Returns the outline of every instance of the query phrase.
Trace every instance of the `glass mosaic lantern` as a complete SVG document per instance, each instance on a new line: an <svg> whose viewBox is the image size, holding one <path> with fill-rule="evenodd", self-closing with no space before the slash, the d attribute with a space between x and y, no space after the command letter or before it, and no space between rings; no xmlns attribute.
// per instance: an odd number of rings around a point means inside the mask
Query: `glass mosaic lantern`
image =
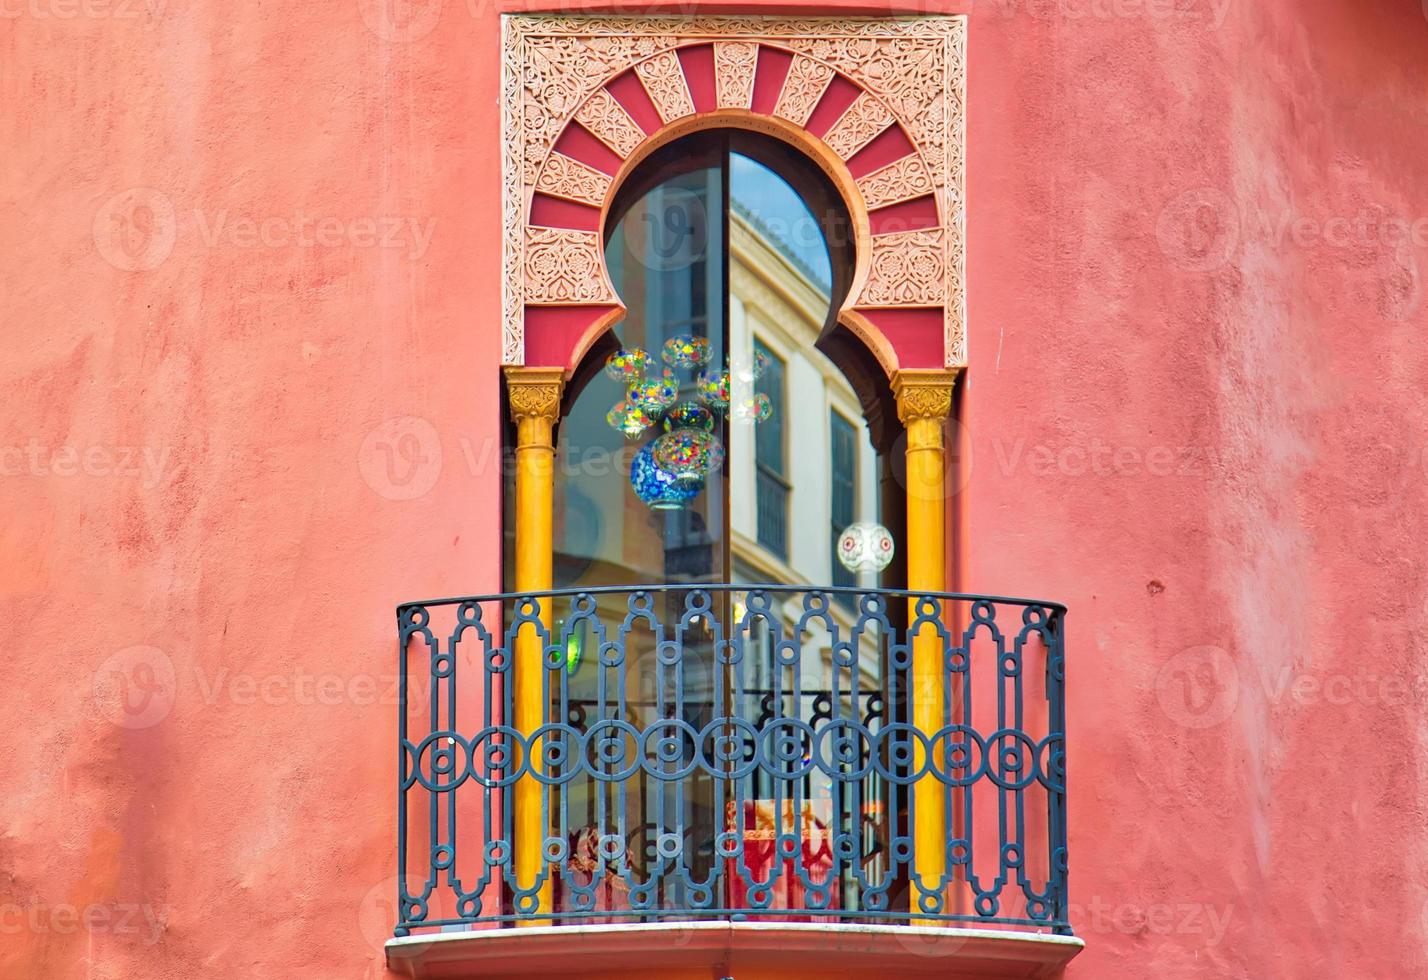
<svg viewBox="0 0 1428 980"><path fill-rule="evenodd" d="M604 368L606 375L616 381L629 385L644 378L647 372L651 359L649 353L638 347L620 349L607 358Z"/></svg>
<svg viewBox="0 0 1428 980"><path fill-rule="evenodd" d="M644 446L635 456L631 466L630 483L639 499L653 510L673 510L682 508L703 491L703 481L681 483L654 461L655 441Z"/></svg>
<svg viewBox="0 0 1428 980"><path fill-rule="evenodd" d="M773 407L772 402L768 395L760 392L744 399L735 406L732 413L734 418L740 420L760 422L768 421L773 416Z"/></svg>
<svg viewBox="0 0 1428 980"><path fill-rule="evenodd" d="M750 360L745 360L741 358L736 362L737 376L741 382L752 382L762 377L768 366L768 356L763 350L755 349Z"/></svg>
<svg viewBox="0 0 1428 980"><path fill-rule="evenodd" d="M706 370L699 375L697 382L698 398L709 408L716 411L727 411L730 403L730 377L728 369L720 372Z"/></svg>
<svg viewBox="0 0 1428 980"><path fill-rule="evenodd" d="M627 401L652 416L658 416L674 404L678 396L678 386L672 373L666 370L661 378L645 380L634 383L627 389Z"/></svg>
<svg viewBox="0 0 1428 980"><path fill-rule="evenodd" d="M665 363L675 368L694 369L704 366L710 359L710 343L708 338L690 335L682 335L671 338L663 345L661 356Z"/></svg>
<svg viewBox="0 0 1428 980"><path fill-rule="evenodd" d="M676 429L661 436L652 443L654 461L659 468L668 473L681 485L698 484L702 487L706 474L723 466L725 453L721 441L711 433L695 429Z"/></svg>
<svg viewBox="0 0 1428 980"><path fill-rule="evenodd" d="M713 432L716 420L711 411L695 402L687 401L676 404L664 417L663 426L666 433L681 428Z"/></svg>
<svg viewBox="0 0 1428 980"><path fill-rule="evenodd" d="M655 421L654 417L640 407L621 400L607 412L606 420L609 425L630 438L637 437L647 430Z"/></svg>
<svg viewBox="0 0 1428 980"><path fill-rule="evenodd" d="M878 573L887 567L894 557L895 549L892 535L884 526L871 522L858 522L849 526L840 534L837 544L838 561L849 571L856 573Z"/></svg>

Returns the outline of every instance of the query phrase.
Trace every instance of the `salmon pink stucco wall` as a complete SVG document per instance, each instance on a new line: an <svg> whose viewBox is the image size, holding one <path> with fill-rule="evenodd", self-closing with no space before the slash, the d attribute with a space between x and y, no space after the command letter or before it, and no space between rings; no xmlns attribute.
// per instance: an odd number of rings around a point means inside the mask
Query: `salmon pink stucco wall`
<svg viewBox="0 0 1428 980"><path fill-rule="evenodd" d="M498 8L485 2L217 4L202 0L18 0L0 6L0 380L0 614L9 646L1 708L7 760L0 799L0 977L379 977L394 913L395 602L500 587ZM980 0L897 12L970 12L968 133L969 367L959 405L955 579L963 589L1050 597L1068 604L1072 923L1088 944L1070 978L1408 977L1428 974L1424 764L1424 319L1421 272L1428 249L1428 22L1418 0ZM681 8L729 12L895 12L838 3Z"/></svg>
<svg viewBox="0 0 1428 980"><path fill-rule="evenodd" d="M1168 21L1141 11L1125 17L981 16L973 27L969 148L970 369L964 401L971 474L957 507L966 528L961 585L1058 597L1068 603L1071 919L1088 947L1068 972L1073 977L1400 978L1428 975L1428 834L1424 833L1428 648L1424 648L1428 374L1424 274L1428 269L1428 21L1417 0L1194 1Z"/></svg>

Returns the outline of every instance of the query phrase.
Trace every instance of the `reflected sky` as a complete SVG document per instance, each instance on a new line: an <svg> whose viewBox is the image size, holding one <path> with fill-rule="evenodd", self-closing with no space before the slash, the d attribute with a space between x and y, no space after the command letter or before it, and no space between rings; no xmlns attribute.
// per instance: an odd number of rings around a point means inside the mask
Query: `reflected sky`
<svg viewBox="0 0 1428 980"><path fill-rule="evenodd" d="M735 209L746 217L752 217L757 226L783 251L791 256L811 280L827 292L831 283L831 265L827 246L820 229L804 200L779 175L747 157L732 153L730 160L730 195Z"/></svg>

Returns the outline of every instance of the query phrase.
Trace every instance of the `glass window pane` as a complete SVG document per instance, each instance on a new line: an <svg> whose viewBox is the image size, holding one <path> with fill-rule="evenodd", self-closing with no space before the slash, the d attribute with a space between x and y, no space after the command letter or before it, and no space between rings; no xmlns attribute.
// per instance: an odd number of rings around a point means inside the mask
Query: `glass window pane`
<svg viewBox="0 0 1428 980"><path fill-rule="evenodd" d="M831 537L835 556L831 562L832 582L835 586L856 586L857 576L844 567L836 558L836 543L843 530L856 521L856 490L858 478L857 436L853 425L835 411L830 414L830 462L829 473L831 513Z"/></svg>
<svg viewBox="0 0 1428 980"><path fill-rule="evenodd" d="M691 498L650 504L639 496L630 479L637 457L662 431L658 422L631 437L613 427L609 419L617 404L630 404L630 384L601 371L580 392L560 428L557 450L555 587L725 581L725 486L718 472ZM674 404L697 403L699 370L665 363L660 356L667 341L691 336L706 344L711 364L724 363L723 168L710 167L679 174L653 187L627 210L613 230L606 247L607 267L629 314L613 330L620 349L638 348L650 355L644 382L668 378L676 392ZM723 445L727 437L723 430L712 433Z"/></svg>

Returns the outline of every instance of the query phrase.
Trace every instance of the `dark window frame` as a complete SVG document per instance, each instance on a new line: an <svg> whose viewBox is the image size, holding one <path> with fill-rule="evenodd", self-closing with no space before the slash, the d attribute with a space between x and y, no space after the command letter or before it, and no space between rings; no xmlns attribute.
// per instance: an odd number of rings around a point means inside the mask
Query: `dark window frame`
<svg viewBox="0 0 1428 980"><path fill-rule="evenodd" d="M829 414L828 456L829 468L829 498L831 533L831 583L835 586L857 587L858 576L844 567L837 557L837 544L843 530L857 519L858 508L860 465L857 427L835 408L830 407ZM846 489L846 518L839 515L839 493ZM840 449L844 450L847 459L840 458Z"/></svg>

